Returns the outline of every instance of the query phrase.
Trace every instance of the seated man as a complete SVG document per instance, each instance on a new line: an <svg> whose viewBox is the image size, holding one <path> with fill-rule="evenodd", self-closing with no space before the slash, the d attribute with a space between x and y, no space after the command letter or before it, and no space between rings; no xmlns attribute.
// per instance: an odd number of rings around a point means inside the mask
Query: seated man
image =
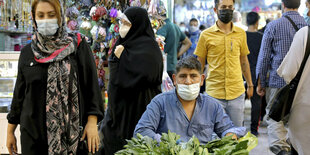
<svg viewBox="0 0 310 155"><path fill-rule="evenodd" d="M242 136L246 133L244 127L235 128L229 117L224 111L221 105L215 100L204 94L199 94L200 88L204 81L205 75L201 73L201 63L195 58L191 56L179 61L176 67L176 74L173 74L174 85L177 86L175 90L157 95L147 107L147 109L144 113L136 126L134 133L134 137L138 133L144 136L148 136L160 142L161 133L168 133L168 130L181 136L180 141L187 142L193 135L199 139L200 143L204 144L212 140L212 133L215 132L220 137L227 135L234 134L234 136Z"/></svg>

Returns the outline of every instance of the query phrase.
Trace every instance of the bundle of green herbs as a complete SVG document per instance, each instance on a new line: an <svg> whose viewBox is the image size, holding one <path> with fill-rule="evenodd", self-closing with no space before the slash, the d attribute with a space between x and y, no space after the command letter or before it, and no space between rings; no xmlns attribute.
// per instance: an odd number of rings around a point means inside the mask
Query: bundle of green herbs
<svg viewBox="0 0 310 155"><path fill-rule="evenodd" d="M124 149L117 152L116 155L130 155L128 154L137 155L248 155L250 150L254 148L257 144L257 138L253 135L249 133L241 139L237 140L232 138L232 136L226 136L221 139L217 139L209 142L207 144L201 145L198 139L193 136L187 143L179 142L180 136L175 133L169 132L167 133L163 133L161 138L161 142L159 143L155 140L149 137L137 134L137 138L132 138L131 140L127 140L127 145L124 146Z"/></svg>

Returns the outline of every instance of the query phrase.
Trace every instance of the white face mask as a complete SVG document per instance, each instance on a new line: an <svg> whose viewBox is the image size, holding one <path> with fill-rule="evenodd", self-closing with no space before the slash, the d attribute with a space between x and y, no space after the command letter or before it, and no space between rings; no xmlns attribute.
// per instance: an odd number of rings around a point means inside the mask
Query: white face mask
<svg viewBox="0 0 310 155"><path fill-rule="evenodd" d="M186 29L186 27L182 26L180 26L180 28L181 32L185 33Z"/></svg>
<svg viewBox="0 0 310 155"><path fill-rule="evenodd" d="M200 83L201 82L189 85L181 84L177 84L177 92L180 97L184 100L189 101L195 100L198 96L200 91Z"/></svg>
<svg viewBox="0 0 310 155"><path fill-rule="evenodd" d="M195 32L199 30L199 27L197 26L190 26L190 32Z"/></svg>
<svg viewBox="0 0 310 155"><path fill-rule="evenodd" d="M119 33L121 38L125 38L131 27L123 24L120 24Z"/></svg>
<svg viewBox="0 0 310 155"><path fill-rule="evenodd" d="M56 22L59 20L55 19L46 19L42 20L36 20L38 32L43 35L47 36L54 35L57 31L59 27L58 23Z"/></svg>

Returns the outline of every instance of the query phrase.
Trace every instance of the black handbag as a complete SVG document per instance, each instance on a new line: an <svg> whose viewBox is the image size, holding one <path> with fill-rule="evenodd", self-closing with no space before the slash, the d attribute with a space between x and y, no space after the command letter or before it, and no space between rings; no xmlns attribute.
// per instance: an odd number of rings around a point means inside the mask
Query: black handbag
<svg viewBox="0 0 310 155"><path fill-rule="evenodd" d="M287 120L288 117L291 109L294 98L298 85L300 79L304 68L309 56L310 50L310 28L308 25L308 35L306 48L304 57L298 72L292 81L288 84L283 87L277 92L275 96L272 100L273 105L272 105L269 113L269 117L274 120L278 122L280 121Z"/></svg>

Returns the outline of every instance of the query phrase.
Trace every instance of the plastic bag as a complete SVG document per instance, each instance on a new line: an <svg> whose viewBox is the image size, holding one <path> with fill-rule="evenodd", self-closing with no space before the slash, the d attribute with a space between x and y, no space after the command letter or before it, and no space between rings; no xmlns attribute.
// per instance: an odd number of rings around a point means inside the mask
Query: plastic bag
<svg viewBox="0 0 310 155"><path fill-rule="evenodd" d="M161 88L162 92L167 92L174 89L174 86L172 81L167 72L167 53L164 53L163 51L163 60L164 66L162 80Z"/></svg>
<svg viewBox="0 0 310 155"><path fill-rule="evenodd" d="M162 92L167 92L173 89L174 89L174 87L173 83L168 74L165 70L163 73L161 88Z"/></svg>
<svg viewBox="0 0 310 155"><path fill-rule="evenodd" d="M237 140L239 141L239 142L248 140L248 146L247 151L249 151L249 152L258 145L258 141L257 137L249 132L245 135L245 136Z"/></svg>

